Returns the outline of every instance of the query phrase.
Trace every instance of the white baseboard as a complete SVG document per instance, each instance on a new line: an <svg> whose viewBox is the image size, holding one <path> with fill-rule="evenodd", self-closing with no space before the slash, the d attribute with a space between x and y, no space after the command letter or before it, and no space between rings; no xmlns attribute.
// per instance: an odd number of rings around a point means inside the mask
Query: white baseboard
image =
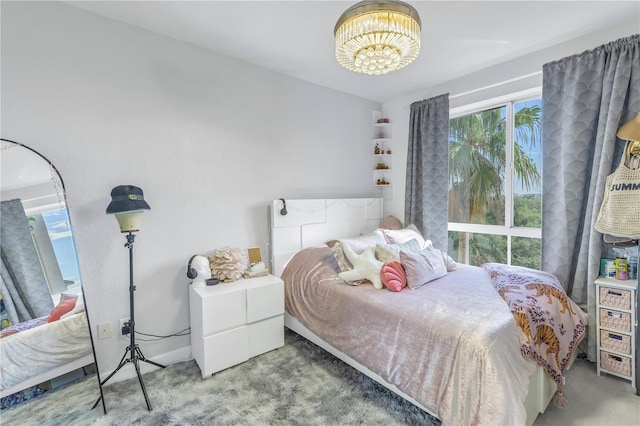
<svg viewBox="0 0 640 426"><path fill-rule="evenodd" d="M187 346L162 354L152 357L148 357L149 360L167 366L181 362L188 361L193 359L190 346ZM133 364L129 363L124 366L103 386L108 386L114 383L136 377L136 373ZM160 367L141 361L140 364L141 373L145 374L156 370ZM101 380L103 380L109 376L115 369L113 369L100 374Z"/></svg>

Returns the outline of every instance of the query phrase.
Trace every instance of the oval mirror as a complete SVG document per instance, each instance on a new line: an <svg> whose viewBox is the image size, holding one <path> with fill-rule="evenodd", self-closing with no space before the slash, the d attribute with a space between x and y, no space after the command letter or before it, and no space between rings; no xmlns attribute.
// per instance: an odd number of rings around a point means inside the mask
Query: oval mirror
<svg viewBox="0 0 640 426"><path fill-rule="evenodd" d="M72 230L66 203L63 180L52 163L36 151L20 143L3 139L0 154L1 186L0 245L2 262L0 268L0 399L3 409L26 401L32 397L79 379L91 380L88 375L97 376L96 392L101 393L90 329Z"/></svg>

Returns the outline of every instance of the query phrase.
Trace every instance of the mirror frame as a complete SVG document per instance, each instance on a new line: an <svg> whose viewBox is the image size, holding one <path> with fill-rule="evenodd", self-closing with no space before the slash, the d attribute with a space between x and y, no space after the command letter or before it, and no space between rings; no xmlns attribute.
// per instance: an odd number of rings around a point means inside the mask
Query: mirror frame
<svg viewBox="0 0 640 426"><path fill-rule="evenodd" d="M106 407L103 395L103 391L93 337L92 329L89 314L89 310L86 301L86 297L84 289L84 282L80 268L72 221L68 206L66 192L66 188L61 174L57 167L47 158L42 154L36 150L20 142L4 138L0 138L0 141L13 144L19 147L22 147L35 154L48 164L57 175L62 188L62 195L64 199L64 206L67 211L67 214L69 222L69 228L72 230L71 235L71 240L75 253L76 261L80 278L80 286L82 290L82 296L85 308L87 325L89 332L89 337L91 341L92 352L93 356L100 395L104 414L107 414Z"/></svg>

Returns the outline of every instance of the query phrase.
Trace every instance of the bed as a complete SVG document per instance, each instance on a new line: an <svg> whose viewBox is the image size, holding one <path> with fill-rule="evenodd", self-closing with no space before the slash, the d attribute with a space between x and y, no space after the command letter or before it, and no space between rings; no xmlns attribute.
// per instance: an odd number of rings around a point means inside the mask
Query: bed
<svg viewBox="0 0 640 426"><path fill-rule="evenodd" d="M382 217L382 199L358 199L286 200L288 215L281 215L281 200L274 200L271 206L272 268L285 282L285 325L447 424L532 424L537 415L545 410L558 386L535 361L522 355L517 325L510 305L500 295L491 274L483 268L461 265L445 276L415 290L405 289L398 293L376 289L369 284L353 286L336 276L341 269L332 250L324 243L337 237L367 234L377 227Z"/></svg>
<svg viewBox="0 0 640 426"><path fill-rule="evenodd" d="M38 318L25 323L21 323L11 328L3 330L0 340L0 397L4 397L55 378L93 363L93 354L85 310L52 322L47 322L47 317Z"/></svg>

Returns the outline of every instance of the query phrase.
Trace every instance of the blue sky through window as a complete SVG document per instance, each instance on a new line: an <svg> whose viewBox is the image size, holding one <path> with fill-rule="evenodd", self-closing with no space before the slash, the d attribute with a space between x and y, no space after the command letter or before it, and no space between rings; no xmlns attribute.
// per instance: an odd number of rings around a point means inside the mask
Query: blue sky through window
<svg viewBox="0 0 640 426"><path fill-rule="evenodd" d="M61 271L62 276L65 281L72 281L76 284L80 282L80 277L75 248L71 232L69 217L66 209L62 209L41 214L44 221Z"/></svg>

